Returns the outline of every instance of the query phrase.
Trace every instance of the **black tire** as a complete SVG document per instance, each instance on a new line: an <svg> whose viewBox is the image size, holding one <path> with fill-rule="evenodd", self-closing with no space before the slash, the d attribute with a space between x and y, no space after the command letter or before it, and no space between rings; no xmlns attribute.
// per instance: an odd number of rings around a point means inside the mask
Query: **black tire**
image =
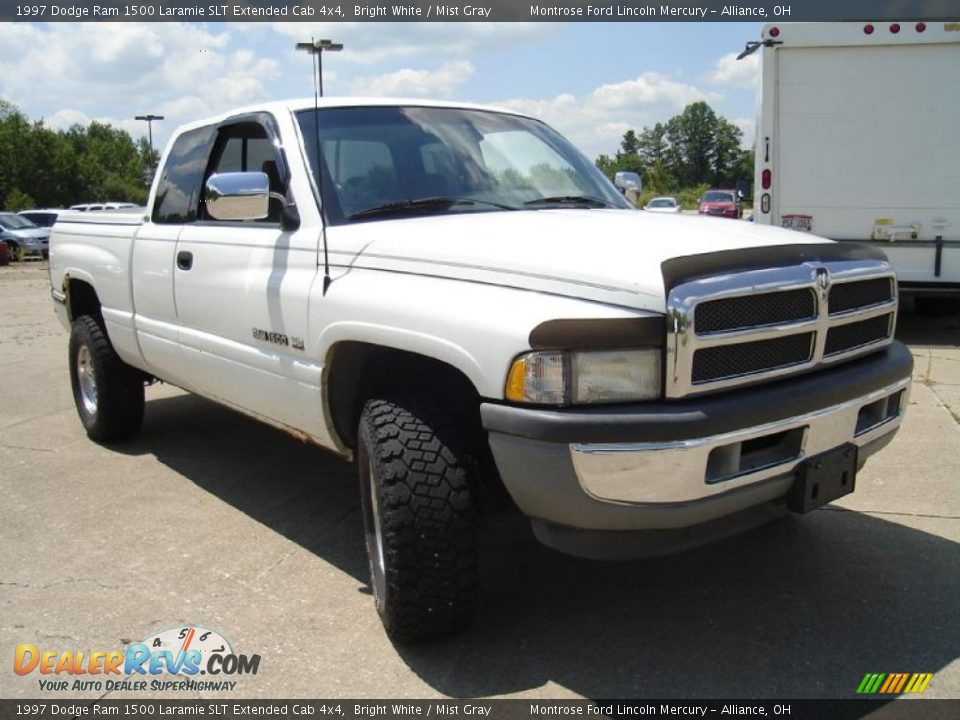
<svg viewBox="0 0 960 720"><path fill-rule="evenodd" d="M375 399L367 402L360 417L357 460L361 494L361 504L373 592L377 610L389 635L399 642L413 642L452 634L467 628L475 615L478 580L477 571L477 512L468 469L470 465L457 426L438 403L427 398L414 396L395 399Z"/></svg>
<svg viewBox="0 0 960 720"><path fill-rule="evenodd" d="M72 390L79 417L89 437L98 442L110 442L129 438L138 433L142 424L144 409L144 378L139 372L124 363L115 352L103 328L93 316L83 315L74 320L69 345L69 365Z"/></svg>

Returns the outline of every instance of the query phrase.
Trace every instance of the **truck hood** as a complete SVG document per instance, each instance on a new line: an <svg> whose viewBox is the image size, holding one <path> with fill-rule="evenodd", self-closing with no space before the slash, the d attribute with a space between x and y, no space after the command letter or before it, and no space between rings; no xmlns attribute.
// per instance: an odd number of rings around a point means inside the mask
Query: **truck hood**
<svg viewBox="0 0 960 720"><path fill-rule="evenodd" d="M374 221L331 227L326 234L332 265L412 273L487 283L592 300L660 313L665 312L665 294L661 263L672 258L728 250L776 245L826 242L817 236L743 222L718 223L714 218L649 214L632 210L569 209L464 213Z"/></svg>

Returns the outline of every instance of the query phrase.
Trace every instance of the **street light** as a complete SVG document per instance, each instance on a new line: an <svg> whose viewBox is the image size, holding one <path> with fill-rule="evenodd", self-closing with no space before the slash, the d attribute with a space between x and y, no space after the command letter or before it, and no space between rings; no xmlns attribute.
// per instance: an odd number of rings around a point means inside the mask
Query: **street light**
<svg viewBox="0 0 960 720"><path fill-rule="evenodd" d="M317 82L319 90L319 96L323 97L322 62L322 55L323 51L332 52L342 51L344 47L342 43L335 43L328 39L321 39L321 40L297 43L296 50L304 50L317 57Z"/></svg>
<svg viewBox="0 0 960 720"><path fill-rule="evenodd" d="M148 124L148 131L151 153L153 153L152 128L152 122L156 120L163 120L164 116L152 114L148 114L146 115L141 115L135 116L135 120L146 121Z"/></svg>

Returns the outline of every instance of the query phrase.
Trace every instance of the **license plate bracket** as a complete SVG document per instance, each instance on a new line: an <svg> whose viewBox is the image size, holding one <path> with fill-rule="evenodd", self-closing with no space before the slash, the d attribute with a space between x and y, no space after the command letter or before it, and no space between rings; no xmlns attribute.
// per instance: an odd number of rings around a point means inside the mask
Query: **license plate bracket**
<svg viewBox="0 0 960 720"><path fill-rule="evenodd" d="M839 447L806 460L799 466L797 476L787 498L789 507L793 512L806 513L854 491L858 460L858 447L850 442Z"/></svg>

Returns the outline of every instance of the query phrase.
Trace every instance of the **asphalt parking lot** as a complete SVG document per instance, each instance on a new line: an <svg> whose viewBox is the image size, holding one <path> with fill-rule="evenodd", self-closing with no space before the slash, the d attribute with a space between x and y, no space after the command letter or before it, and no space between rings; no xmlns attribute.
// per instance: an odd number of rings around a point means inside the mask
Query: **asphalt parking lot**
<svg viewBox="0 0 960 720"><path fill-rule="evenodd" d="M802 518L792 517L727 541L669 558L623 563L592 563L557 554L538 545L522 518L503 515L483 527L481 616L473 630L454 640L410 648L392 645L382 630L369 593L355 482L351 466L267 426L166 385L150 387L143 433L134 441L107 448L88 441L75 414L66 367L67 338L52 313L46 264L0 266L0 653L0 697L100 697L105 692L41 693L36 675L17 677L10 664L17 643L61 650L117 650L165 628L192 624L216 629L232 641L235 651L262 656L259 674L240 678L235 697L436 697L515 696L535 698L720 697L851 697L866 672L933 672L925 697L960 697L960 317L920 318L904 307L899 332L916 354L916 371L909 411L897 440L863 469L854 495Z"/></svg>

